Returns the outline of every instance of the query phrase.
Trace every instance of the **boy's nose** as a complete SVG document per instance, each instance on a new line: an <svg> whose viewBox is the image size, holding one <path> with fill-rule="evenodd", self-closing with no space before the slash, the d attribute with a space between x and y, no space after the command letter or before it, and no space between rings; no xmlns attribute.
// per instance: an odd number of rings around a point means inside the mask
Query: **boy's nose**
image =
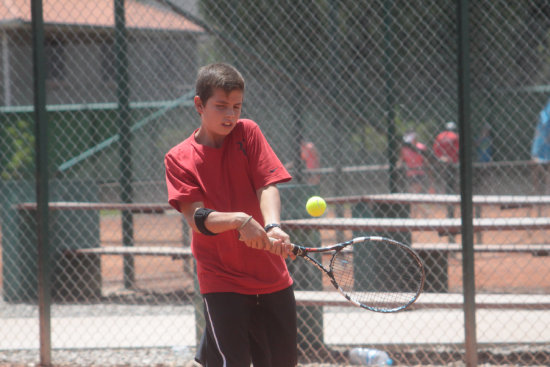
<svg viewBox="0 0 550 367"><path fill-rule="evenodd" d="M236 115L237 114L237 110L236 112L233 108L227 108L225 114L226 112L226 116L230 116L232 117Z"/></svg>

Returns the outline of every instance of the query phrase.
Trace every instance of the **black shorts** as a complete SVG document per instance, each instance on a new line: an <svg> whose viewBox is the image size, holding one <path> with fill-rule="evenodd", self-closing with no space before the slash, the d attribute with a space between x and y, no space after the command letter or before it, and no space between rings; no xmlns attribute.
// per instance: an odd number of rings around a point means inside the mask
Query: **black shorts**
<svg viewBox="0 0 550 367"><path fill-rule="evenodd" d="M297 365L297 340L296 317L296 304L292 286L281 291L269 294L251 295L245 295L233 293L212 293L203 295L206 326L195 359L205 367L249 367L251 362L256 367L289 367Z"/></svg>

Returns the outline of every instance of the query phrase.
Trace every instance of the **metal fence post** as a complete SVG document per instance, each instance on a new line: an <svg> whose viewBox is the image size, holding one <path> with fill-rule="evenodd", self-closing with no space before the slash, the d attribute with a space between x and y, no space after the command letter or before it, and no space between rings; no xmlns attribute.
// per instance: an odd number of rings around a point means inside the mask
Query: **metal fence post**
<svg viewBox="0 0 550 367"><path fill-rule="evenodd" d="M461 203L462 229L463 263L464 312L465 322L466 365L472 367L477 365L477 351L475 309L475 277L473 239L472 178L472 156L471 151L472 143L470 123L470 80L469 47L468 6L468 0L460 0L457 5L458 41L458 105L459 127L459 139Z"/></svg>
<svg viewBox="0 0 550 367"><path fill-rule="evenodd" d="M133 199L132 179L133 173L132 169L131 138L131 122L129 100L129 83L127 45L126 26L124 0L115 0L114 4L115 26L115 61L117 73L117 82L118 116L120 143L120 175L119 179L120 187L120 198L123 203L131 203ZM133 216L131 212L123 209L122 214L122 233L124 246L133 246L134 239ZM124 256L124 284L125 288L132 288L135 282L134 263L133 255Z"/></svg>
<svg viewBox="0 0 550 367"><path fill-rule="evenodd" d="M44 54L44 28L42 0L33 0L31 4L32 21L34 96L35 132L36 152L35 150L36 164L37 227L38 265L38 285L40 357L41 366L51 366L51 324L50 313L51 293L50 270L50 255L48 237L48 220L49 216L48 191L48 127L46 111L45 75Z"/></svg>

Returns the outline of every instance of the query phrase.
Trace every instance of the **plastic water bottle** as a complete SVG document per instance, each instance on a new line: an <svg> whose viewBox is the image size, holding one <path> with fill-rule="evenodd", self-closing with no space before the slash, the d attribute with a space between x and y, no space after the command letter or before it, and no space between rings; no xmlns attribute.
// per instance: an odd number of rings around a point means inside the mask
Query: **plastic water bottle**
<svg viewBox="0 0 550 367"><path fill-rule="evenodd" d="M379 366L388 366L393 364L393 361L385 351L375 349L363 348L354 348L349 351L349 355L350 363L358 365Z"/></svg>

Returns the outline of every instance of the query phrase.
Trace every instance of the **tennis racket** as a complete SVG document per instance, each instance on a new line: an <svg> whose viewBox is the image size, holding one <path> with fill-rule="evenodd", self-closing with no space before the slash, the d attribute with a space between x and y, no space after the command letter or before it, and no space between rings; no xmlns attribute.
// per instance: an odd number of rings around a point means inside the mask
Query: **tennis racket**
<svg viewBox="0 0 550 367"><path fill-rule="evenodd" d="M425 272L422 260L414 250L404 244L391 239L376 236L360 237L328 247L318 248L305 247L294 245L293 254L302 257L323 271L330 279L334 287L350 302L360 307L373 311L387 313L404 310L415 302L422 291L425 279ZM330 254L330 260L327 267L310 255L315 253Z"/></svg>

